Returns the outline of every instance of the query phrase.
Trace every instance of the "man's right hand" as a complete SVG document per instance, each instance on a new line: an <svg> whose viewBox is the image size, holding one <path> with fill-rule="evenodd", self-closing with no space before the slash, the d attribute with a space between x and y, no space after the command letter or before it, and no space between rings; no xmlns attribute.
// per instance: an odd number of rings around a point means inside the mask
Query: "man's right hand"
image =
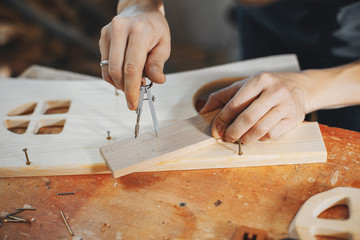
<svg viewBox="0 0 360 240"><path fill-rule="evenodd" d="M107 25L103 27L99 43L101 55L101 61L105 60L109 60L109 64L102 67L102 78L125 93L128 107L131 110L136 110L138 103L141 83L143 81L143 72L153 83L164 83L166 79L163 70L164 64L169 57L171 45L169 28L166 20L164 16L162 2L145 0L146 1L127 1L127 3L119 3L119 9L120 13Z"/></svg>

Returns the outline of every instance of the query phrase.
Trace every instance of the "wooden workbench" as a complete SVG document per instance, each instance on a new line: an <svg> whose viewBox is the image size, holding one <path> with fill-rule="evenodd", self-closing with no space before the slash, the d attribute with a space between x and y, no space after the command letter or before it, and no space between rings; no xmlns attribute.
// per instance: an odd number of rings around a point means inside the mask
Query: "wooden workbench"
<svg viewBox="0 0 360 240"><path fill-rule="evenodd" d="M54 177L0 178L0 212L13 212L15 208L28 204L38 209L34 211L27 211L18 215L27 218L36 218L32 224L12 223L4 223L0 228L0 239L151 239L236 239L243 230L252 233L262 232L254 229L265 230L270 239L286 238L288 226L300 207L310 196L338 186L347 186L360 188L360 133L320 125L328 154L328 163L315 164L204 170L159 172L153 173L134 173L115 180L109 175L59 176ZM67 79L71 79L71 73L61 71L54 74L52 69L35 66L26 71L21 77L44 78L65 74ZM70 237L61 218L60 209L64 212L76 236ZM74 195L57 196L61 192L74 192ZM76 74L75 79L87 77ZM334 215L335 211L327 215Z"/></svg>

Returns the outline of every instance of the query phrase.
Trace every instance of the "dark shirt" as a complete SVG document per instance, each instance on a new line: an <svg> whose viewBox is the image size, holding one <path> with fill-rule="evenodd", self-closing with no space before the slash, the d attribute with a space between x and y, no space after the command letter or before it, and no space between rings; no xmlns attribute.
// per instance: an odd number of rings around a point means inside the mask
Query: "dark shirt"
<svg viewBox="0 0 360 240"><path fill-rule="evenodd" d="M239 9L239 19L241 35L241 39L243 44L242 53L243 58L250 58L264 56L260 52L270 55L276 53L297 53L302 69L315 68L332 67L360 59L360 1L348 0L285 0L259 7L253 7L241 5ZM253 48L261 48L257 50Z"/></svg>
<svg viewBox="0 0 360 240"><path fill-rule="evenodd" d="M238 19L240 48L242 59L247 59L271 55L291 53L295 53L298 57L301 69L317 69L333 67L348 63L360 59L360 1L348 0L284 0L258 7L253 7L239 4L238 11ZM318 121L324 124L353 130L360 131L360 106L355 106L332 110L324 110L318 112Z"/></svg>

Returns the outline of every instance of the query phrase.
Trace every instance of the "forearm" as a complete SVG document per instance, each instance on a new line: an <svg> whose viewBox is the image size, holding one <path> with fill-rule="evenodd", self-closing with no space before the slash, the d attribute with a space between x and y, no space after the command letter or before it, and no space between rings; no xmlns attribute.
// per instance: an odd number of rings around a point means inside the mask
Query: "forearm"
<svg viewBox="0 0 360 240"><path fill-rule="evenodd" d="M355 105L360 105L360 59L358 61L338 67L320 70L308 70L303 72L305 76L307 76L309 80L306 85L308 94L308 101L305 107L306 113L321 109L328 109L337 108Z"/></svg>
<svg viewBox="0 0 360 240"><path fill-rule="evenodd" d="M142 12L147 11L157 10L160 11L164 16L164 10L163 1L161 0L119 0L117 10L117 14L122 13L125 11L128 12L138 11Z"/></svg>

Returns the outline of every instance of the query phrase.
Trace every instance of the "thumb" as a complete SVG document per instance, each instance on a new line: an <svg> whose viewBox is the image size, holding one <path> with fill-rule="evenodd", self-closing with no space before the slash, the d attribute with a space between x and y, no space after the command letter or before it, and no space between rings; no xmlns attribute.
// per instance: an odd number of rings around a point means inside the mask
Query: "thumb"
<svg viewBox="0 0 360 240"><path fill-rule="evenodd" d="M148 78L153 82L158 83L163 83L167 80L163 72L164 65L167 59L169 58L170 54L170 45L163 41L161 41L156 47L152 49L148 55L145 66L145 73Z"/></svg>
<svg viewBox="0 0 360 240"><path fill-rule="evenodd" d="M199 112L199 114L202 114L213 111L213 110L224 107L232 98L240 88L242 84L239 82L236 83L231 85L223 89L217 91L211 94L208 99L204 106Z"/></svg>

